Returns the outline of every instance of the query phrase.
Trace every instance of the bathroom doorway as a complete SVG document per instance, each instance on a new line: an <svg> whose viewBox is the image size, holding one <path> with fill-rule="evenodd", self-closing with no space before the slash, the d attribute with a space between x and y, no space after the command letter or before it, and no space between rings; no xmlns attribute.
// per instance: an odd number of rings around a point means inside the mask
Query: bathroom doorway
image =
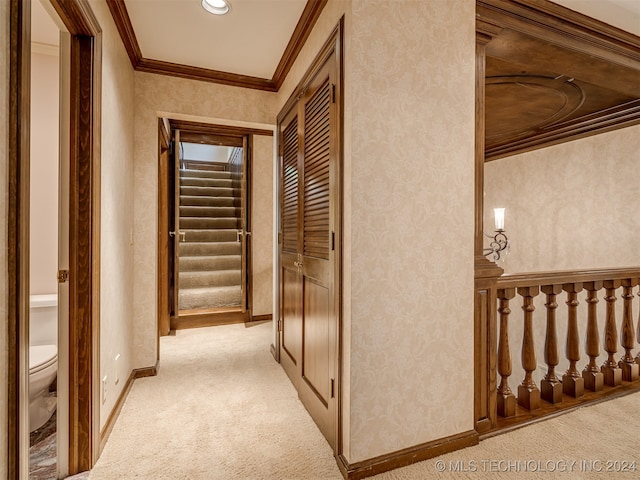
<svg viewBox="0 0 640 480"><path fill-rule="evenodd" d="M30 192L39 187L31 185L32 149L30 144L32 117L31 84L37 83L32 70L32 33L40 29L32 23L32 10L42 7L57 26L60 40L60 87L58 91L60 128L48 126L60 132L60 162L53 167L59 174L61 189L67 195L58 197L61 224L69 226L60 229L58 268L54 269L59 291L57 303L64 321L59 323L57 369L63 373L57 379L56 437L56 473L34 478L60 478L90 469L98 455L99 435L97 394L99 381L97 357L98 293L99 211L99 130L95 126L99 113L99 88L100 28L88 4L58 0L12 0L5 4L9 14L10 45L8 131L8 246L7 250L8 330L8 437L7 478L29 479L30 424L35 424L30 419L30 383L37 380L55 364L55 353L49 352L40 357L31 351L29 330L40 331L30 327L30 277L31 223ZM52 383L41 391L50 400ZM45 401L43 406L53 414L51 402ZM50 335L44 342L49 348L54 341ZM38 306L52 308L51 300Z"/></svg>

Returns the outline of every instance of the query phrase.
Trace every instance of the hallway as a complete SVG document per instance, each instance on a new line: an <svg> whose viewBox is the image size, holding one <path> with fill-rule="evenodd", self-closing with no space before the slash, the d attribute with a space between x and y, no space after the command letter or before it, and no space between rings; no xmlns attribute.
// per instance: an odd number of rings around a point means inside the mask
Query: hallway
<svg viewBox="0 0 640 480"><path fill-rule="evenodd" d="M101 457L88 477L93 480L135 478L161 480L192 479L215 480L219 479L342 480L329 446L303 407L286 375L270 354L271 322L246 327L240 324L178 331L176 335L161 338L161 362L158 376L136 379ZM513 478L533 478L542 473L548 478L612 479L615 474L603 470L608 464L633 468L627 476L634 479L640 466L636 438L637 420L629 421L629 415L634 417L640 394L633 394L575 411L505 434L484 440L479 445L373 477L386 480Z"/></svg>
<svg viewBox="0 0 640 480"><path fill-rule="evenodd" d="M298 399L297 394L282 368L275 362L269 351L272 326L269 322L246 327L241 324L177 331L176 336L161 337L159 376L136 379L102 455L90 475L91 480L111 480L115 478L170 479L334 479L342 479L330 448Z"/></svg>

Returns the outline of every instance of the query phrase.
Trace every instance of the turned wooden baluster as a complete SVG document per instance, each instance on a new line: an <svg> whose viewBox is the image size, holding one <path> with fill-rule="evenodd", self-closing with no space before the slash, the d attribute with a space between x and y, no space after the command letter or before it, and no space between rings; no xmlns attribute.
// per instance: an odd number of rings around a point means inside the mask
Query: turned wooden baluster
<svg viewBox="0 0 640 480"><path fill-rule="evenodd" d="M508 322L511 311L509 307L509 301L515 297L515 288L498 289L497 298L499 299L500 329L498 348L498 372L501 376L501 380L497 392L497 410L499 415L503 417L510 417L515 415L516 405L516 399L508 384L508 378L512 372L511 356L509 346L509 339Z"/></svg>
<svg viewBox="0 0 640 480"><path fill-rule="evenodd" d="M609 356L600 369L604 375L604 384L611 386L619 386L622 382L622 372L614 358L614 355L617 351L617 329L615 317L615 304L616 300L615 291L621 284L620 280L608 280L603 283L606 290L606 294L604 298L607 303L606 308L605 337L605 350Z"/></svg>
<svg viewBox="0 0 640 480"><path fill-rule="evenodd" d="M586 352L590 359L588 364L583 370L582 375L584 382L586 388L592 391L599 391L603 389L604 377L596 363L598 357L600 353L599 348L599 332L597 322L597 306L598 300L597 295L597 291L601 289L603 285L602 281L584 283L584 288L587 290L588 320L586 336Z"/></svg>
<svg viewBox="0 0 640 480"><path fill-rule="evenodd" d="M566 344L566 356L570 363L569 368L563 376L563 392L575 398L584 395L584 381L580 373L576 367L576 363L580 360L580 351L579 336L577 316L577 307L579 303L577 295L582 289L582 282L563 284L564 291L567 292L568 320L568 324Z"/></svg>
<svg viewBox="0 0 640 480"><path fill-rule="evenodd" d="M631 352L635 345L635 336L632 311L632 301L634 296L632 290L638 283L638 278L625 279L621 282L623 289L622 297L624 302L623 307L623 319L621 327L621 332L620 336L621 344L625 350L625 354L620 360L618 365L622 371L622 379L625 381L636 381L640 376L640 367L635 361Z"/></svg>
<svg viewBox="0 0 640 480"><path fill-rule="evenodd" d="M521 287L517 289L518 294L523 297L524 325L523 341L521 359L523 368L525 371L525 376L521 384L518 388L518 404L529 410L539 409L541 405L540 398L540 392L533 379L532 375L536 368L536 361L533 328L533 312L535 308L533 304L533 299L539 292L539 287Z"/></svg>
<svg viewBox="0 0 640 480"><path fill-rule="evenodd" d="M558 351L558 346L556 328L556 310L558 306L556 302L556 296L562 292L562 285L544 285L541 289L546 295L547 302L545 304L547 312L547 319L544 355L548 370L544 378L541 382L541 398L551 403L557 403L562 401L562 385L556 375L555 368L559 364Z"/></svg>

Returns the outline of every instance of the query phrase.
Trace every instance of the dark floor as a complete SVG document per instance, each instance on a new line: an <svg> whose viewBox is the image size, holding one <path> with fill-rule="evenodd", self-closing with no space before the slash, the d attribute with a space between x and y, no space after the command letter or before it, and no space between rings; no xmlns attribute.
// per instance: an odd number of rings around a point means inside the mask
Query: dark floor
<svg viewBox="0 0 640 480"><path fill-rule="evenodd" d="M57 447L56 443L57 437L56 433L57 425L57 416L55 411L52 416L44 426L30 434L30 457L29 480L53 480L57 478Z"/></svg>

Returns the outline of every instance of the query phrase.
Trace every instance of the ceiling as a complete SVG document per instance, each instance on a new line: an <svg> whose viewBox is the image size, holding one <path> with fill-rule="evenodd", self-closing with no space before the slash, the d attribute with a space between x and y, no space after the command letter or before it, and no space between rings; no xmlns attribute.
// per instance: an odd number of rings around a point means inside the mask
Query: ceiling
<svg viewBox="0 0 640 480"><path fill-rule="evenodd" d="M212 15L202 8L200 0L124 0L143 57L168 62L263 78L272 77L305 7L306 0L229 0L231 11L223 16Z"/></svg>

